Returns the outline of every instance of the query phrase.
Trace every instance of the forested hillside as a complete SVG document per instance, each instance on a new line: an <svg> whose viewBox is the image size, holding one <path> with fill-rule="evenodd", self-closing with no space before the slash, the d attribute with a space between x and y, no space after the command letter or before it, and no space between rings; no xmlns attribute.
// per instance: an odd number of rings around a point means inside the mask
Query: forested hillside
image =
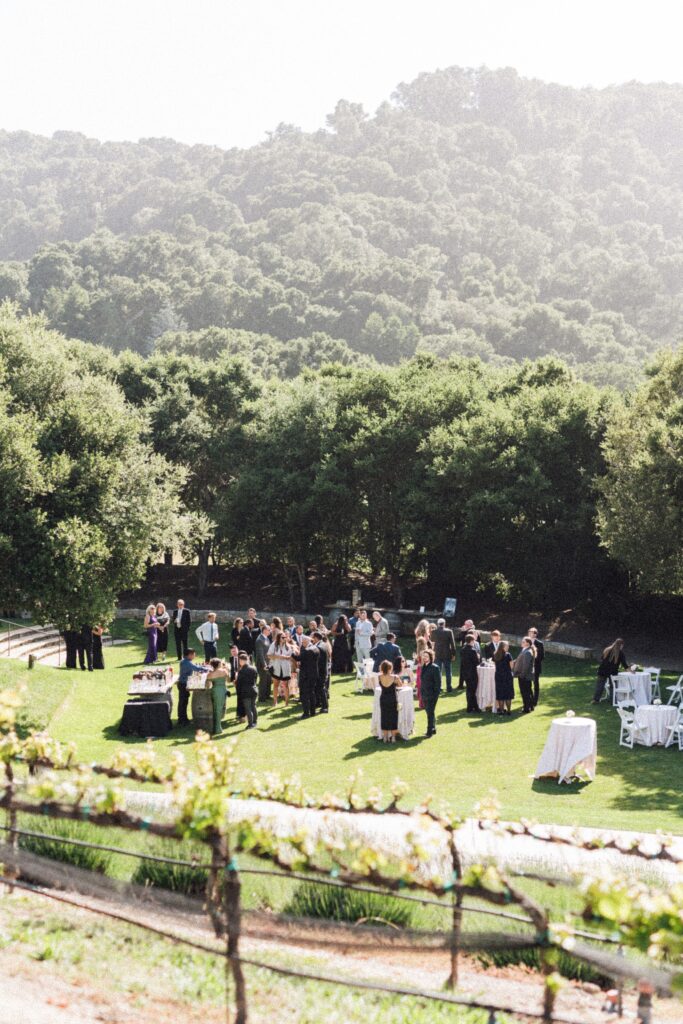
<svg viewBox="0 0 683 1024"><path fill-rule="evenodd" d="M48 139L21 132L0 135L0 294L46 316L68 335L147 353L158 344L187 352L249 352L282 376L294 376L301 366L327 361L356 362L359 353L391 364L420 350L506 361L558 353L590 380L631 383L648 354L683 337L683 86L629 84L602 90L577 90L520 78L511 69L496 71L450 68L402 85L372 118L356 105L341 100L324 130L309 134L282 124L265 143L247 150L189 147L164 138L106 144L64 131Z"/></svg>

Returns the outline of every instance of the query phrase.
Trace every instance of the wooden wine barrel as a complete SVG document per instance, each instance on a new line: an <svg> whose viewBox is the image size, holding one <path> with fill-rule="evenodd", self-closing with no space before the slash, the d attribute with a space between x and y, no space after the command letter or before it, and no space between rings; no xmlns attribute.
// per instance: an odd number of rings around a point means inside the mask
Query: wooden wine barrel
<svg viewBox="0 0 683 1024"><path fill-rule="evenodd" d="M196 729L205 731L211 734L213 731L213 707L211 690L192 690L191 707L192 721Z"/></svg>

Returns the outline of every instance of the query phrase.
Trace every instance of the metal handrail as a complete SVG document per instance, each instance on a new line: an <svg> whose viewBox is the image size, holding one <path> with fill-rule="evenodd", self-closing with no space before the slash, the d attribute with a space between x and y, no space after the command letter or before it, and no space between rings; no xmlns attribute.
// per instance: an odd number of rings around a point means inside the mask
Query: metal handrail
<svg viewBox="0 0 683 1024"><path fill-rule="evenodd" d="M8 625L7 636L7 657L11 657L12 643L12 626L16 629L30 629L33 625L37 628L42 628L34 623L30 625L23 623L23 624L15 621L0 617L0 623L4 623ZM62 660L62 642L61 635L59 635L57 652L58 664L61 668Z"/></svg>

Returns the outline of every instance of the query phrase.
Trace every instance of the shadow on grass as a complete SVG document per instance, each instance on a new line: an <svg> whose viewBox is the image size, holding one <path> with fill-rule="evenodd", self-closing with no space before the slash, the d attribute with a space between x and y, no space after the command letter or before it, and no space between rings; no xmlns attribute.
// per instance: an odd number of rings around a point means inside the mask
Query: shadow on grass
<svg viewBox="0 0 683 1024"><path fill-rule="evenodd" d="M349 760L361 757L370 756L379 750L385 749L394 751L400 749L413 748L418 746L428 738L425 736L413 736L406 740L398 738L396 743L390 744L383 743L374 736L367 736L353 744L352 748L344 755L343 760Z"/></svg>
<svg viewBox="0 0 683 1024"><path fill-rule="evenodd" d="M534 779L531 788L533 792L542 793L546 795L574 795L578 793L587 786L591 784L589 780L578 780L568 783L564 783L558 784L558 780L550 778L548 779Z"/></svg>

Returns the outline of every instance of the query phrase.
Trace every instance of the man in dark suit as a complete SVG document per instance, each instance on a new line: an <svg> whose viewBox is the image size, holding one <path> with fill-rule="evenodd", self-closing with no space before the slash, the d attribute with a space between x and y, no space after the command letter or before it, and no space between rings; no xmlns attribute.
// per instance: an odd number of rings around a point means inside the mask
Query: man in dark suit
<svg viewBox="0 0 683 1024"><path fill-rule="evenodd" d="M461 659L462 677L466 688L467 704L467 713L479 712L477 700L478 674L477 669L481 658L475 647L475 636L468 636L461 652Z"/></svg>
<svg viewBox="0 0 683 1024"><path fill-rule="evenodd" d="M386 640L378 644L371 649L370 655L373 659L373 672L378 672L382 661L387 660L393 665L396 659L401 656L401 648L395 643L396 638L394 633L391 632L387 634Z"/></svg>
<svg viewBox="0 0 683 1024"><path fill-rule="evenodd" d="M496 629L492 630L490 635L491 639L484 647L484 657L487 659L492 660L501 641L501 633Z"/></svg>
<svg viewBox="0 0 683 1024"><path fill-rule="evenodd" d="M293 657L299 662L299 689L302 708L302 718L309 718L315 716L315 692L319 684L319 664L320 652L317 646L313 644L310 637L304 635L299 653Z"/></svg>
<svg viewBox="0 0 683 1024"><path fill-rule="evenodd" d="M265 623L261 628L258 636L255 642L254 653L254 665L257 670L259 683L258 688L258 696L260 701L268 701L271 694L271 689L272 679L269 668L268 656L268 652L271 642L271 628Z"/></svg>
<svg viewBox="0 0 683 1024"><path fill-rule="evenodd" d="M536 650L536 657L534 661L532 702L534 707L538 704L540 689L540 679L545 651L543 641L538 639L538 631L535 627L531 627L526 634L531 638Z"/></svg>
<svg viewBox="0 0 683 1024"><path fill-rule="evenodd" d="M456 653L456 649L453 632L450 628L446 628L446 622L445 618L438 618L437 623L437 628L432 635L432 640L434 647L434 659L445 679L446 685L446 692L452 692L452 661Z"/></svg>
<svg viewBox="0 0 683 1024"><path fill-rule="evenodd" d="M87 624L83 624L77 638L77 648L79 663L81 670L85 671L86 667L86 659L87 661L87 671L93 672L93 650L92 627Z"/></svg>
<svg viewBox="0 0 683 1024"><path fill-rule="evenodd" d="M188 647L188 636L191 623L191 615L189 610L185 607L185 603L183 599L178 599L176 608L172 613L172 617L177 655L179 661L183 659L187 653Z"/></svg>

